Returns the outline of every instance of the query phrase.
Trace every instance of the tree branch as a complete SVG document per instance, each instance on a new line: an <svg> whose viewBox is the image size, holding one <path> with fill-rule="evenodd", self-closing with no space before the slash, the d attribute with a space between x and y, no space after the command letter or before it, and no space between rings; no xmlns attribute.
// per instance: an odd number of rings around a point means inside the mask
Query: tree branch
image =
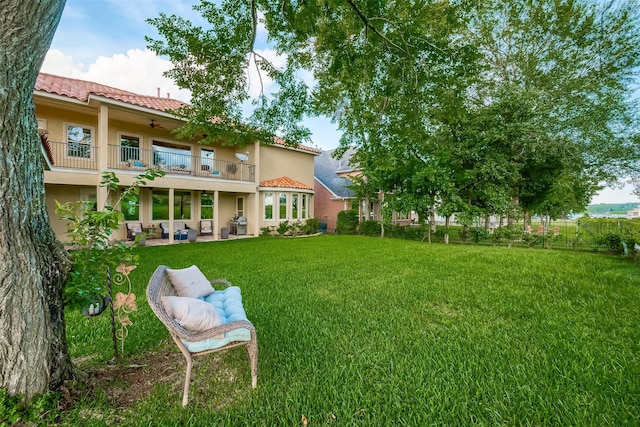
<svg viewBox="0 0 640 427"><path fill-rule="evenodd" d="M364 14L358 7L353 0L346 0L351 7L356 13L365 25L366 28L371 30L375 34L379 36L385 43L391 45L405 54L409 54L406 50L389 39L378 30L370 21L368 17L364 15Z"/></svg>

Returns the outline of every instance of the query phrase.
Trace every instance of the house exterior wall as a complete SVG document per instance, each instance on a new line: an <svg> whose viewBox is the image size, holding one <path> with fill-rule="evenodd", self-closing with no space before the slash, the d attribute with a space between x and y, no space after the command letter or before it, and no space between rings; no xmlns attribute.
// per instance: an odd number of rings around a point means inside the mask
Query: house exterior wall
<svg viewBox="0 0 640 427"><path fill-rule="evenodd" d="M275 145L271 146L267 145L262 145L260 151L260 159L261 165L269 165L269 167L260 167L259 181L273 179L285 175L312 188L314 184L314 155L305 154L297 150L287 150L280 146ZM286 175L281 172L286 170Z"/></svg>
<svg viewBox="0 0 640 427"><path fill-rule="evenodd" d="M168 221L153 218L152 204L154 192L168 192L169 196L178 192L190 194L189 217L183 221L190 227L199 230L200 212L200 199L203 192L215 195L214 218L214 238L220 238L221 227L228 227L231 219L237 215L237 199L243 198L243 215L248 218L247 235L259 235L261 227L266 225L261 212L259 181L271 177L286 176L313 186L313 157L318 153L279 146L268 146L253 144L241 148L224 146L220 144L200 145L198 141L178 140L170 131L180 125L179 121L162 112L116 102L93 100L85 102L35 91L34 98L39 126L47 130L54 155L54 163L49 170L45 170L45 186L47 207L53 229L60 241L67 241L66 221L58 220L55 200L61 203L95 199L97 209L105 204L106 191L99 186L103 171L114 171L123 188L129 185L148 167L158 166L152 150L155 141L183 147L191 152L186 156L190 162L186 170L176 170L172 165L164 177L149 182L140 190L139 207L139 220L144 227L155 226L159 231L159 223ZM91 130L91 158L69 157L66 124L78 125ZM121 158L120 139L122 135L138 137L142 166L134 165L131 160ZM204 149L214 150L214 164L205 168ZM313 210L313 195L311 191L307 199L309 218ZM155 117L156 122L167 129L149 128L150 117ZM117 238L126 239L126 227L122 226ZM241 162L235 153L248 154L248 160ZM294 189L284 189L291 192L300 192Z"/></svg>
<svg viewBox="0 0 640 427"><path fill-rule="evenodd" d="M335 232L337 225L337 219L339 211L349 210L353 201L352 199L335 198L333 194L319 181L315 178L314 183L315 196L314 197L314 206L316 217L322 221L326 218L327 224L327 232Z"/></svg>

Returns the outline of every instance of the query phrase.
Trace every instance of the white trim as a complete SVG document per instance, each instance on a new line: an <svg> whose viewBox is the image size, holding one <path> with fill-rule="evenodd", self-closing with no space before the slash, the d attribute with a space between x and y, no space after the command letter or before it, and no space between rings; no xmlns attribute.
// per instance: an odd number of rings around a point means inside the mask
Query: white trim
<svg viewBox="0 0 640 427"><path fill-rule="evenodd" d="M290 187L259 187L259 191L287 192L297 192L309 194L315 194L315 190L311 189L307 190L307 189L294 188Z"/></svg>

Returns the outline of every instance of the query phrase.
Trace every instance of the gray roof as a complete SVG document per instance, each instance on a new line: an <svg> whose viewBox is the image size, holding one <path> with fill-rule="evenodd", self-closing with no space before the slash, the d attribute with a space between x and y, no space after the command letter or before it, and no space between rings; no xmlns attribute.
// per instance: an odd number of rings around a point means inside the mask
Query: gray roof
<svg viewBox="0 0 640 427"><path fill-rule="evenodd" d="M332 150L322 151L322 153L314 158L314 177L324 185L338 198L354 198L354 191L347 187L353 183L349 179L339 176L337 172L347 172L354 169L349 162L354 151L350 149L339 159L333 158L333 153L337 150Z"/></svg>

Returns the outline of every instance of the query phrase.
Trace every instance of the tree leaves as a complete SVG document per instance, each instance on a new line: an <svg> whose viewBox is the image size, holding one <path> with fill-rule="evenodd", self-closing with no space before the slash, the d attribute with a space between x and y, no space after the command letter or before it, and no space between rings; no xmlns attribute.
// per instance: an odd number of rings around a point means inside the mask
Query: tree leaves
<svg viewBox="0 0 640 427"><path fill-rule="evenodd" d="M633 106L628 97L640 63L639 11L637 1L544 0L418 1L349 1L298 2L259 0L238 2L226 0L219 5L204 1L197 8L210 25L205 30L177 17L164 16L151 20L164 40L149 40L151 49L170 58L176 67L168 74L194 94L193 105L180 112L188 122L183 135L205 134L224 143L242 145L256 139L269 143L275 133L291 144L309 141L309 133L300 123L306 115L324 114L336 121L343 133L341 151L354 147L368 183L399 195L392 199L405 206L400 191L419 208L437 200L446 212L468 209L474 215L481 211L503 212L511 209L516 201L528 210L546 206L562 180L564 187L573 180L577 194L569 199L583 202L599 181L638 170L639 147ZM258 26L264 25L270 45L287 63L279 68L261 56L258 67L277 84L274 93L263 93L256 99L245 127L240 109L249 96L246 70L257 56L255 45ZM566 212L579 208L573 203L559 210ZM313 75L312 88L301 76Z"/></svg>

